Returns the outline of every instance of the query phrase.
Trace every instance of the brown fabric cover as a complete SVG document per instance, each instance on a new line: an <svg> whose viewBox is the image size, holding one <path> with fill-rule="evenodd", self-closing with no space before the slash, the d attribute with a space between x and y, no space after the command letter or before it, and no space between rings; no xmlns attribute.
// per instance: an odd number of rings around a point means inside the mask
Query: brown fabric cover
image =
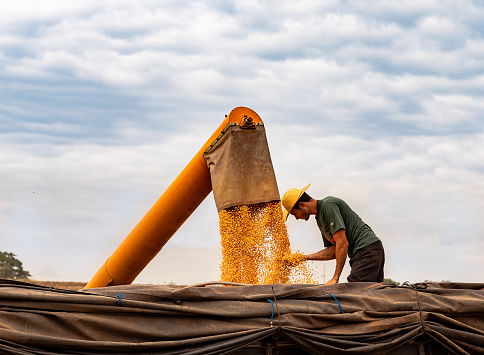
<svg viewBox="0 0 484 355"><path fill-rule="evenodd" d="M258 126L254 129L244 129L237 125L230 126L215 145L204 156L210 171L213 192L215 201L218 211L234 206L247 205L280 200L275 174L273 168L265 132L264 126Z"/></svg>
<svg viewBox="0 0 484 355"><path fill-rule="evenodd" d="M420 285L392 286L376 283L344 283L331 286L313 285L259 285L228 287L194 287L125 285L79 291L68 291L37 286L29 284L0 280L0 354L98 354L142 353L159 354L220 354L242 348L254 342L275 337L288 341L311 353L339 353L346 352L362 354L384 352L414 340L434 340L455 353L484 353L484 284L455 284L449 283ZM274 303L273 328L270 324L273 309L269 299Z"/></svg>

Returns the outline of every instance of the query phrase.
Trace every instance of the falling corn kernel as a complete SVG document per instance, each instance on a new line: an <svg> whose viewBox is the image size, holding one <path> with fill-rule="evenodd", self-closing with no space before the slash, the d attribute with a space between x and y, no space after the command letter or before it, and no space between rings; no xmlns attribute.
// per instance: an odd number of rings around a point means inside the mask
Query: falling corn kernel
<svg viewBox="0 0 484 355"><path fill-rule="evenodd" d="M221 239L222 257L220 269L222 281L253 284L275 284L298 283L316 284L314 275L308 268L303 254L299 252L291 253L286 226L283 220L282 211L279 201L270 202L252 205L244 205L228 208L219 212L219 220Z"/></svg>

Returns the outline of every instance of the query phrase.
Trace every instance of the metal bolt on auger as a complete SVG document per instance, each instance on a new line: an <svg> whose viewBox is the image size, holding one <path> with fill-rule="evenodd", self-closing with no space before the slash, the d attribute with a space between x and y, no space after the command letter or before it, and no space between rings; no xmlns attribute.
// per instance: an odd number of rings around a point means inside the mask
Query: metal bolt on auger
<svg viewBox="0 0 484 355"><path fill-rule="evenodd" d="M244 124L240 127L243 128L255 128L254 122L252 118L253 117L249 117L246 115L244 115Z"/></svg>

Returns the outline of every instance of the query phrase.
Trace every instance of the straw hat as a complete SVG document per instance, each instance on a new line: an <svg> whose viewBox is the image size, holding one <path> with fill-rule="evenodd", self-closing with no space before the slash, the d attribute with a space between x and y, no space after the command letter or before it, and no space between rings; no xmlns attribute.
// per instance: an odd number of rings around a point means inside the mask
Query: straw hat
<svg viewBox="0 0 484 355"><path fill-rule="evenodd" d="M310 184L300 190L295 188L293 188L289 189L283 196L281 201L283 208L284 206L283 215L284 221L288 221L287 220L289 214L292 210L299 199L311 184Z"/></svg>

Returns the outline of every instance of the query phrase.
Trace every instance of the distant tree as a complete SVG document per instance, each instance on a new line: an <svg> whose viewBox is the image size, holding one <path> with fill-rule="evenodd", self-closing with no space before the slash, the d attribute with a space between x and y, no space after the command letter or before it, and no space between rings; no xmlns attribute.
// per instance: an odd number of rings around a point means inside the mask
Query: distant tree
<svg viewBox="0 0 484 355"><path fill-rule="evenodd" d="M390 284L398 286L400 285L400 283L391 279L392 278L384 278L384 283Z"/></svg>
<svg viewBox="0 0 484 355"><path fill-rule="evenodd" d="M22 262L16 258L15 254L7 252L0 252L0 278L5 279L11 279L16 280L25 279L32 276L29 272L23 269Z"/></svg>

